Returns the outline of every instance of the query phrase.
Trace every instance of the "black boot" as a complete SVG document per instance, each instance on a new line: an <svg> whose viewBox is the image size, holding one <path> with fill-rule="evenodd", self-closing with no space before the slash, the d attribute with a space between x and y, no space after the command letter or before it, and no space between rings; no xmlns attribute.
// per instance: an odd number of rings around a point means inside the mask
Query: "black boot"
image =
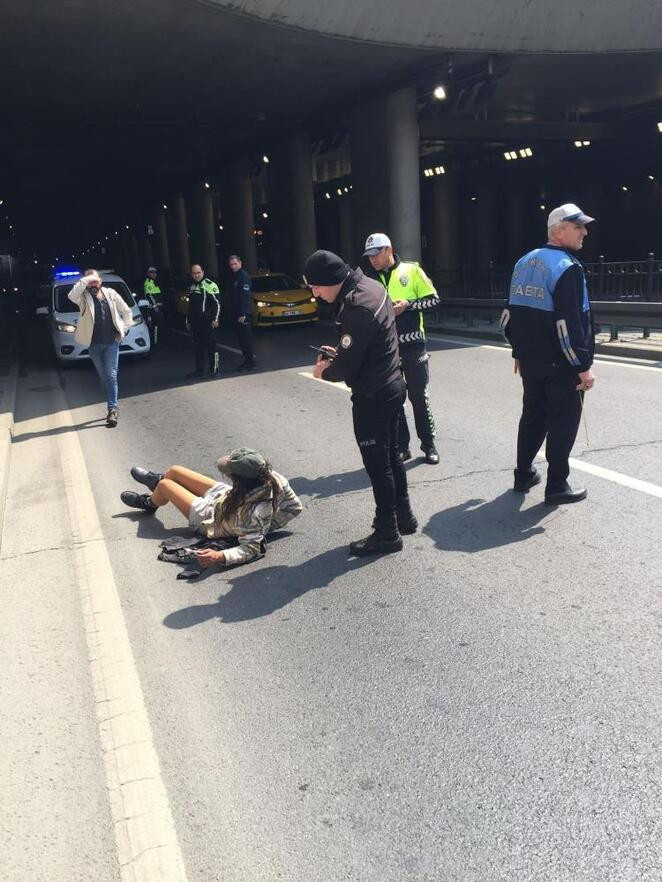
<svg viewBox="0 0 662 882"><path fill-rule="evenodd" d="M150 500L150 494L139 494L132 491L123 491L121 494L121 499L124 504L134 508L140 509L150 514L155 513L158 507Z"/></svg>
<svg viewBox="0 0 662 882"><path fill-rule="evenodd" d="M410 535L415 533L418 527L418 522L411 508L409 499L405 498L396 504L396 513L398 529L401 535Z"/></svg>
<svg viewBox="0 0 662 882"><path fill-rule="evenodd" d="M141 467L131 467L130 474L134 480L148 487L150 491L154 491L159 481L163 479L164 475L147 470Z"/></svg>
<svg viewBox="0 0 662 882"><path fill-rule="evenodd" d="M351 554L357 556L382 555L401 551L403 547L403 542L401 537L397 532L395 536L389 537L375 531L369 536L363 539L351 542L349 548Z"/></svg>
<svg viewBox="0 0 662 882"><path fill-rule="evenodd" d="M540 474L535 467L531 467L530 471L523 473L516 469L514 471L514 483L513 490L516 492L526 493L534 486L540 483L541 479Z"/></svg>

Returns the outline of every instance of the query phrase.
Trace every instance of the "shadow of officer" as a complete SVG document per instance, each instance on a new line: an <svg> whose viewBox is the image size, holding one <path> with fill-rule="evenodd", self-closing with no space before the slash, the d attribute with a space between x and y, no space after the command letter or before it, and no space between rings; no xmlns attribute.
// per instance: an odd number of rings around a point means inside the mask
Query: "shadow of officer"
<svg viewBox="0 0 662 882"><path fill-rule="evenodd" d="M434 540L436 547L442 550L472 553L525 541L546 531L539 524L551 512L542 503L521 511L522 499L509 490L492 500L471 499L439 512L432 516L422 532Z"/></svg>

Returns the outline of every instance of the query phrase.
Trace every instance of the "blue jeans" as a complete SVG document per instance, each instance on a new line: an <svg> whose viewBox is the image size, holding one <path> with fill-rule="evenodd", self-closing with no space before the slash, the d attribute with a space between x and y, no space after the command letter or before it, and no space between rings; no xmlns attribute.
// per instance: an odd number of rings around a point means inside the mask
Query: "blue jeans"
<svg viewBox="0 0 662 882"><path fill-rule="evenodd" d="M108 409L118 407L118 385L117 378L119 351L119 342L114 342L109 344L90 344L89 353L98 375L107 398Z"/></svg>

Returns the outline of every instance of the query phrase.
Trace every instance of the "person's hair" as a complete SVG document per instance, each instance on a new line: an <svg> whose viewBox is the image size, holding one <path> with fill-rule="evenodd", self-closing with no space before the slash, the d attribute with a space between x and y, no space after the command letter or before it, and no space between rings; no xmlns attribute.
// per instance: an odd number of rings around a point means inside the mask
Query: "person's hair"
<svg viewBox="0 0 662 882"><path fill-rule="evenodd" d="M202 264L198 262L193 262L191 265L191 269L192 271L194 267L199 267L202 272L204 273L204 268Z"/></svg>
<svg viewBox="0 0 662 882"><path fill-rule="evenodd" d="M231 474L232 485L230 490L222 501L220 510L222 519L228 519L241 508L247 496L259 487L270 485L272 492L272 511L276 511L276 498L279 486L273 474L269 462L265 463L255 478L247 478Z"/></svg>
<svg viewBox="0 0 662 882"><path fill-rule="evenodd" d="M241 262L242 259L241 259L240 255L236 254L230 254L228 258L228 261L235 259Z"/></svg>
<svg viewBox="0 0 662 882"><path fill-rule="evenodd" d="M84 270L83 275L85 276L89 276L94 274L98 275L98 271L96 269L92 268L88 268Z"/></svg>

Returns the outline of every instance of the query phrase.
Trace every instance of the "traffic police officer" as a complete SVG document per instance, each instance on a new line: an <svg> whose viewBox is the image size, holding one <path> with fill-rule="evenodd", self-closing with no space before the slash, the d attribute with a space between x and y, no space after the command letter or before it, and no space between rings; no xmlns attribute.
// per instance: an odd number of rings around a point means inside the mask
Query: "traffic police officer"
<svg viewBox="0 0 662 882"><path fill-rule="evenodd" d="M256 363L252 339L252 286L251 277L242 267L241 258L237 255L230 255L228 262L231 273L231 304L235 319L237 336L244 360L237 368L238 371L255 371Z"/></svg>
<svg viewBox="0 0 662 882"><path fill-rule="evenodd" d="M187 377L200 377L204 375L205 361L210 376L215 376L218 372L218 359L216 345L215 331L219 324L220 310L220 293L217 284L205 276L203 268L198 264L193 264L191 268L191 274L193 282L189 289L189 307L186 325L192 331L195 355L195 372Z"/></svg>
<svg viewBox="0 0 662 882"><path fill-rule="evenodd" d="M548 466L545 502L550 505L576 502L584 499L588 492L582 488L572 489L568 483L569 459L581 418L584 392L593 387L594 330L583 267L576 256L587 234L586 225L594 220L574 204L565 204L551 211L548 218L548 244L526 254L514 266L508 305L501 318L501 326L512 347L515 373L521 374L523 386L523 410L519 425L514 490L525 493L542 479L532 463L546 437L546 455Z"/></svg>
<svg viewBox="0 0 662 882"><path fill-rule="evenodd" d="M431 281L416 262L403 262L394 252L390 238L383 233L373 233L366 240L362 266L367 275L381 282L387 290L394 306L402 368L410 401L413 409L416 429L426 463L434 465L439 464L439 456L434 443L436 431L429 398L429 355L426 350L424 323L424 312L439 305L439 298ZM411 458L409 429L403 406L399 417L398 442L403 461Z"/></svg>
<svg viewBox="0 0 662 882"><path fill-rule="evenodd" d="M143 286L143 291L145 296L152 301L153 305L157 305L162 304L162 292L157 280L157 268L151 265L147 270Z"/></svg>
<svg viewBox="0 0 662 882"><path fill-rule="evenodd" d="M332 252L321 250L312 254L305 263L304 278L314 296L334 305L339 341L338 347L325 347L314 368L314 377L334 382L344 381L352 390L352 408L355 437L372 486L376 506L372 535L350 544L350 553L357 555L383 554L400 551L403 546L401 535L414 533L418 525L409 503L406 473L397 449L397 421L406 393L400 369L394 310L387 293L380 284L366 277L361 269L352 270L342 259Z"/></svg>

